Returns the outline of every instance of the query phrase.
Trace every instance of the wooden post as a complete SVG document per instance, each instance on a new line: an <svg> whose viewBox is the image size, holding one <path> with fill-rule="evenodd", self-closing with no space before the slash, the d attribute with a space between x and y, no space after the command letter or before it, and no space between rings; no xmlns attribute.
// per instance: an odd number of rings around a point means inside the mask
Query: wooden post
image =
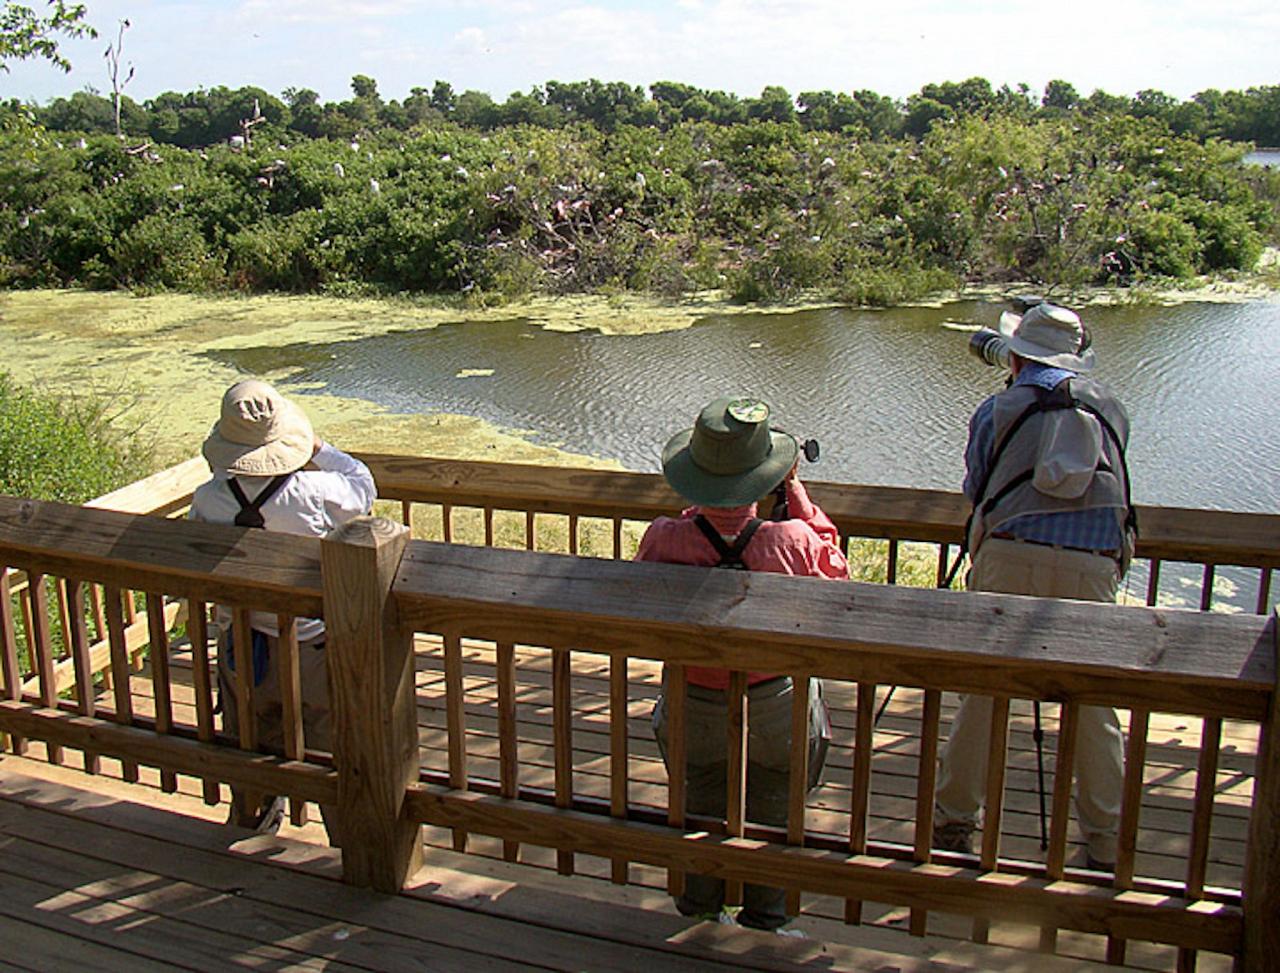
<svg viewBox="0 0 1280 973"><path fill-rule="evenodd" d="M1275 737L1280 730L1280 684L1273 691L1267 717L1261 728L1243 883L1244 936L1243 969L1249 973L1257 973L1272 968L1276 957L1280 954L1280 925L1275 921L1280 912L1280 826L1277 822L1276 808L1280 806L1280 741ZM1280 674L1280 607L1272 616L1273 662Z"/></svg>
<svg viewBox="0 0 1280 973"><path fill-rule="evenodd" d="M320 543L326 626L327 665L333 722L333 755L338 776L339 828L344 882L394 894L421 864L420 828L404 814L406 786L418 779L419 767L412 634L401 629L390 594L395 575L409 538L409 529L383 518L361 517L344 525Z"/></svg>

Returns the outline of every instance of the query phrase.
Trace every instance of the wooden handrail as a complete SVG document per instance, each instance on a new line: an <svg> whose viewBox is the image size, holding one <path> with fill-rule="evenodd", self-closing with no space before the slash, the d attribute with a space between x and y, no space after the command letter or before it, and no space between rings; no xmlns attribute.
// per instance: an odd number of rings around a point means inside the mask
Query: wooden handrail
<svg viewBox="0 0 1280 973"><path fill-rule="evenodd" d="M477 638L569 647L696 665L726 665L722 646L733 646L733 666L756 671L801 672L831 678L1123 706L1150 706L1161 711L1261 719L1276 681L1271 649L1273 621L1266 617L1127 607L1015 596L834 582L755 572L727 572L675 565L610 561L414 541L403 559L394 592L403 623L424 631L460 631Z"/></svg>
<svg viewBox="0 0 1280 973"><path fill-rule="evenodd" d="M259 610L311 617L323 615L319 539L241 528L236 528L0 496L0 563L52 575L227 604L250 604Z"/></svg>
<svg viewBox="0 0 1280 973"><path fill-rule="evenodd" d="M686 505L657 474L403 456L373 453L356 453L372 470L382 499L646 521L675 513ZM1138 505L1140 533L1137 554L1142 558L1255 567L1280 567L1280 515ZM867 485L857 485L805 480L810 492L844 536L897 539L950 544L960 544L969 504L960 492Z"/></svg>

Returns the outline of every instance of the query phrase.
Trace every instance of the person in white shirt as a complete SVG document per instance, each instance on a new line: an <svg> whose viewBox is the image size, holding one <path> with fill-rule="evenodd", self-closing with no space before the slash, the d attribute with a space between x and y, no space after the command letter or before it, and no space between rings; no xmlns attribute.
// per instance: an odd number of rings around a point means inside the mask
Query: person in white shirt
<svg viewBox="0 0 1280 973"><path fill-rule="evenodd" d="M201 449L213 476L194 493L189 516L199 521L322 537L349 520L369 513L377 493L372 475L363 463L320 439L303 411L265 382L247 379L232 386L224 395L219 419ZM278 618L270 612L251 613L254 707L258 745L263 751L283 753L283 717L277 659ZM331 750L331 726L324 644L324 621L303 617L297 623L305 743L310 749ZM231 608L219 604L216 611L218 678L224 734L239 740ZM279 827L285 806L282 798L267 796L250 807L246 792L234 787L230 822L272 833ZM336 844L331 813L324 813L331 841Z"/></svg>

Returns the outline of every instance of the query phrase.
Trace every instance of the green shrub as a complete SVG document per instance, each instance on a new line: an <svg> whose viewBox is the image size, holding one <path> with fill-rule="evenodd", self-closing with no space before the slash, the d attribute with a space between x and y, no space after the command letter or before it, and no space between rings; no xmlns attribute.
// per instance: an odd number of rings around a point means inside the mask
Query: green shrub
<svg viewBox="0 0 1280 973"><path fill-rule="evenodd" d="M114 425L113 402L102 396L71 398L25 389L16 384L8 374L0 371L0 492L29 498L78 503L114 490L146 474L152 461L140 430L122 432Z"/></svg>
<svg viewBox="0 0 1280 973"><path fill-rule="evenodd" d="M193 220L168 214L154 214L146 217L126 230L108 250L114 275L122 286L147 289L179 289L200 291L208 289L223 281L222 256L212 252Z"/></svg>

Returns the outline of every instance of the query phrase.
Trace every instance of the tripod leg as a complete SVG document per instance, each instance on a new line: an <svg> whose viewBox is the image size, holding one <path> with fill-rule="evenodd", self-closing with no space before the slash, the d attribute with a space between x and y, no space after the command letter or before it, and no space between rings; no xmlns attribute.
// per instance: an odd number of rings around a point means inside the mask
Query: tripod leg
<svg viewBox="0 0 1280 973"><path fill-rule="evenodd" d="M1041 722L1041 714L1040 701L1036 699L1033 703L1034 720L1033 739L1036 745L1040 827L1041 835L1041 851L1047 850L1048 844L1043 742L1044 734Z"/></svg>
<svg viewBox="0 0 1280 973"><path fill-rule="evenodd" d="M888 706L896 689L896 685L891 687L883 700L877 710L873 720L873 727L878 726L878 723Z"/></svg>

